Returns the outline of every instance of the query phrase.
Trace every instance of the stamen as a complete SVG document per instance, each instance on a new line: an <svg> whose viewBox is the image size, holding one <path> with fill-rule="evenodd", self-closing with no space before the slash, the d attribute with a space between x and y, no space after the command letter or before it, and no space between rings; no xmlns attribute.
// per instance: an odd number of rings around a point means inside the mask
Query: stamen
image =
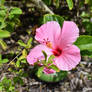
<svg viewBox="0 0 92 92"><path fill-rule="evenodd" d="M52 48L52 43L50 42L46 42L47 47Z"/></svg>

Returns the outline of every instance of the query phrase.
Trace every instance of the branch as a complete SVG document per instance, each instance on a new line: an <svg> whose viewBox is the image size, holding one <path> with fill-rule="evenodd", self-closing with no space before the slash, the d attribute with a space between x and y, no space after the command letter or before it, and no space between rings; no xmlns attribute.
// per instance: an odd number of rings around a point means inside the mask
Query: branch
<svg viewBox="0 0 92 92"><path fill-rule="evenodd" d="M40 10L44 12L47 12L51 14L54 14L53 11L50 10L45 3L41 0L30 0L31 2L35 4L36 7Z"/></svg>

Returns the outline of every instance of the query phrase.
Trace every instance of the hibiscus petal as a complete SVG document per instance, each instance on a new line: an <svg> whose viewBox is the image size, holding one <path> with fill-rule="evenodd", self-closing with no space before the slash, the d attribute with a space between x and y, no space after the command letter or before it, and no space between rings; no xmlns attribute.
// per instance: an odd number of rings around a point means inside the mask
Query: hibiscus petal
<svg viewBox="0 0 92 92"><path fill-rule="evenodd" d="M47 42L50 42L51 44L48 45L51 45L52 44L52 46L56 45L54 44L56 40L57 41L60 35L61 31L60 25L56 22L54 21L50 21L52 22L47 22L47 23L42 25L41 27L36 29L36 34L35 39L41 43L41 44L45 44L46 46Z"/></svg>
<svg viewBox="0 0 92 92"><path fill-rule="evenodd" d="M51 74L56 72L56 71L52 69L44 68L44 73L47 74Z"/></svg>
<svg viewBox="0 0 92 92"><path fill-rule="evenodd" d="M63 51L61 56L56 58L56 61L55 62L58 68L62 70L67 70L65 71L71 70L71 69L76 67L76 65L78 65L81 59L80 52L79 48L74 45L71 46L66 50Z"/></svg>
<svg viewBox="0 0 92 92"><path fill-rule="evenodd" d="M61 33L61 35L57 44L60 45L58 46L62 48L62 49L69 46L73 44L79 36L79 30L77 26L74 22L70 21L64 21L63 27Z"/></svg>
<svg viewBox="0 0 92 92"><path fill-rule="evenodd" d="M31 50L28 56L27 55L27 59L28 63L32 65L39 60L43 60L44 59L44 55L43 55L42 51L45 51L48 56L50 56L52 54L51 49L50 49L44 45L38 45L32 49Z"/></svg>

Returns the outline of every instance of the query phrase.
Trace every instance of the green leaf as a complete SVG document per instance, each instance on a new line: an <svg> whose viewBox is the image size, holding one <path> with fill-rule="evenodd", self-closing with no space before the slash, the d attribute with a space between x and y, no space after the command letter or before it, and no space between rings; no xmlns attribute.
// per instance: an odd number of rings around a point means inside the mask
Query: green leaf
<svg viewBox="0 0 92 92"><path fill-rule="evenodd" d="M59 0L55 0L53 1L55 6L57 7L55 8L58 8L60 3Z"/></svg>
<svg viewBox="0 0 92 92"><path fill-rule="evenodd" d="M4 59L3 58L2 63L6 63L10 60L7 59Z"/></svg>
<svg viewBox="0 0 92 92"><path fill-rule="evenodd" d="M92 50L92 36L85 35L81 35L74 44L78 46L82 52L83 49L84 50L88 50L88 51Z"/></svg>
<svg viewBox="0 0 92 92"><path fill-rule="evenodd" d="M56 72L60 72L60 70L57 66L53 64L54 65L50 65L48 68L55 70Z"/></svg>
<svg viewBox="0 0 92 92"><path fill-rule="evenodd" d="M51 5L51 0L42 0L44 1L46 5Z"/></svg>
<svg viewBox="0 0 92 92"><path fill-rule="evenodd" d="M21 46L26 47L27 46L22 40L18 40L18 44Z"/></svg>
<svg viewBox="0 0 92 92"><path fill-rule="evenodd" d="M43 54L45 58L45 61L47 61L47 55L45 51L42 51Z"/></svg>
<svg viewBox="0 0 92 92"><path fill-rule="evenodd" d="M3 50L6 50L8 46L7 45L1 38L0 40L0 45L2 46Z"/></svg>
<svg viewBox="0 0 92 92"><path fill-rule="evenodd" d="M57 21L60 25L62 27L64 20L64 18L58 15L46 14L45 16L44 14L43 21L44 24L49 21Z"/></svg>
<svg viewBox="0 0 92 92"><path fill-rule="evenodd" d="M1 18L0 21L0 30L1 30L6 27L6 23L5 23L3 18Z"/></svg>
<svg viewBox="0 0 92 92"><path fill-rule="evenodd" d="M31 45L33 38L32 37L28 40L27 44L27 48L30 48L31 46Z"/></svg>
<svg viewBox="0 0 92 92"><path fill-rule="evenodd" d="M6 16L6 10L0 10L0 18L1 16L4 17Z"/></svg>
<svg viewBox="0 0 92 92"><path fill-rule="evenodd" d="M68 4L69 10L72 10L73 6L73 1L71 0L66 0L67 4Z"/></svg>
<svg viewBox="0 0 92 92"><path fill-rule="evenodd" d="M10 12L10 15L15 15L13 14L18 15L22 14L22 10L20 8L14 7L13 7Z"/></svg>
<svg viewBox="0 0 92 92"><path fill-rule="evenodd" d="M2 92L3 88L4 87L0 85L0 91Z"/></svg>
<svg viewBox="0 0 92 92"><path fill-rule="evenodd" d="M65 71L59 71L61 72L56 72L52 74L46 74L43 72L39 78L39 79L49 83L58 82L61 80L62 80L67 76L67 72ZM37 73L35 73L37 77L38 77Z"/></svg>
<svg viewBox="0 0 92 92"><path fill-rule="evenodd" d="M2 5L5 3L5 0L0 0L0 5ZM2 6L0 6L0 7L1 7Z"/></svg>
<svg viewBox="0 0 92 92"><path fill-rule="evenodd" d="M1 61L0 59L0 64L3 64L8 62L10 60L6 59L2 59Z"/></svg>
<svg viewBox="0 0 92 92"><path fill-rule="evenodd" d="M0 53L0 60L2 60L2 55Z"/></svg>
<svg viewBox="0 0 92 92"><path fill-rule="evenodd" d="M22 78L18 76L19 77L14 77L13 80L16 85L17 83L23 85L24 83Z"/></svg>
<svg viewBox="0 0 92 92"><path fill-rule="evenodd" d="M16 64L17 67L20 67L20 61L17 61Z"/></svg>
<svg viewBox="0 0 92 92"><path fill-rule="evenodd" d="M51 55L48 59L47 65L48 64L52 64L53 63L53 59L56 57L53 55Z"/></svg>
<svg viewBox="0 0 92 92"><path fill-rule="evenodd" d="M5 38L10 37L10 32L6 31L4 31L0 30L0 38Z"/></svg>
<svg viewBox="0 0 92 92"><path fill-rule="evenodd" d="M26 57L27 55L27 50L25 48L22 52L22 56Z"/></svg>
<svg viewBox="0 0 92 92"><path fill-rule="evenodd" d="M88 4L90 0L85 0L85 4Z"/></svg>
<svg viewBox="0 0 92 92"><path fill-rule="evenodd" d="M44 69L44 67L40 67L39 69L38 67L37 76L40 77Z"/></svg>

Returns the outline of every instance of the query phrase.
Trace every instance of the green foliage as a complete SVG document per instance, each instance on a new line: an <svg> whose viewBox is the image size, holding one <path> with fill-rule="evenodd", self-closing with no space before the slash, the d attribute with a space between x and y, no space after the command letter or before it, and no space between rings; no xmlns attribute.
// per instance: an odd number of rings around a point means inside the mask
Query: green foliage
<svg viewBox="0 0 92 92"><path fill-rule="evenodd" d="M47 55L45 51L42 51L43 54L45 58L45 61L47 61Z"/></svg>
<svg viewBox="0 0 92 92"><path fill-rule="evenodd" d="M37 74L39 78L41 76L44 69L44 67L40 67L39 69L38 67L38 71Z"/></svg>
<svg viewBox="0 0 92 92"><path fill-rule="evenodd" d="M37 77L38 76L39 78L41 74L42 75L44 68L51 69L55 70L56 72L60 72L59 68L55 65L53 64L53 60L55 57L56 56L52 55L47 59L47 55L45 51L42 51L43 54L45 58L45 60L41 60L41 64L43 64L43 66L42 67L38 67ZM38 61L34 64L36 65L40 62Z"/></svg>
<svg viewBox="0 0 92 92"><path fill-rule="evenodd" d="M92 36L85 35L81 35L77 40L75 43L80 49L81 50L92 50Z"/></svg>
<svg viewBox="0 0 92 92"><path fill-rule="evenodd" d="M69 10L72 10L73 6L73 1L71 0L66 0L67 4L68 4Z"/></svg>
<svg viewBox="0 0 92 92"><path fill-rule="evenodd" d="M27 44L26 44L21 40L18 41L18 44L23 47L27 49L30 48L31 48L31 44L33 39L32 38L31 36L27 42Z"/></svg>
<svg viewBox="0 0 92 92"><path fill-rule="evenodd" d="M0 6L4 4L5 2L5 0L0 0Z"/></svg>
<svg viewBox="0 0 92 92"><path fill-rule="evenodd" d="M52 64L47 68L55 70L56 72L60 72L60 70L56 65Z"/></svg>
<svg viewBox="0 0 92 92"><path fill-rule="evenodd" d="M44 4L51 5L51 0L42 0L46 3Z"/></svg>
<svg viewBox="0 0 92 92"><path fill-rule="evenodd" d="M2 55L0 53L0 65L1 65L8 62L9 61L6 57L6 59L2 59Z"/></svg>
<svg viewBox="0 0 92 92"><path fill-rule="evenodd" d="M53 63L53 59L56 57L53 55L51 55L48 59L47 65L48 64L52 64Z"/></svg>
<svg viewBox="0 0 92 92"><path fill-rule="evenodd" d="M60 1L59 3L60 0L53 0L53 4L57 7L55 8L59 8L60 4Z"/></svg>
<svg viewBox="0 0 92 92"><path fill-rule="evenodd" d="M15 92L15 88L14 84L13 84L11 79L7 79L5 76L4 78L0 83L0 91L3 92Z"/></svg>
<svg viewBox="0 0 92 92"><path fill-rule="evenodd" d="M16 65L15 67L19 68L23 66L20 64L26 64L28 62L26 62L27 50L25 49L23 49L22 54L19 58L18 56L15 66Z"/></svg>
<svg viewBox="0 0 92 92"><path fill-rule="evenodd" d="M81 35L77 40L75 43L75 45L76 45L80 48L81 52L85 55L88 55L89 56L88 52L89 53L91 50L92 52L92 36L86 35ZM86 52L85 53L85 51L86 51Z"/></svg>
<svg viewBox="0 0 92 92"><path fill-rule="evenodd" d="M14 31L15 26L19 25L20 23L19 17L22 13L22 10L19 8L15 7L11 7L9 8L4 6L3 3L4 5L4 0L0 0L0 6L1 4L0 9L0 44L5 51L7 47L6 43L1 39L5 38L10 37L12 32Z"/></svg>
<svg viewBox="0 0 92 92"><path fill-rule="evenodd" d="M49 21L57 21L60 25L62 27L64 21L63 17L62 17L58 15L55 15L48 14L44 15L43 19L43 23L45 23Z"/></svg>
<svg viewBox="0 0 92 92"><path fill-rule="evenodd" d="M2 46L3 50L6 50L7 49L7 45L1 38L0 40L0 45Z"/></svg>
<svg viewBox="0 0 92 92"><path fill-rule="evenodd" d="M61 72L57 72L53 74L49 74L41 73L39 79L43 80L43 81L47 82L51 83L50 82L54 83L52 82L58 82L63 79L67 76L67 72L65 71L59 71ZM37 76L38 70L36 73L37 77L38 75Z"/></svg>
<svg viewBox="0 0 92 92"><path fill-rule="evenodd" d="M5 38L10 37L10 32L6 31L4 31L0 30L0 38Z"/></svg>

